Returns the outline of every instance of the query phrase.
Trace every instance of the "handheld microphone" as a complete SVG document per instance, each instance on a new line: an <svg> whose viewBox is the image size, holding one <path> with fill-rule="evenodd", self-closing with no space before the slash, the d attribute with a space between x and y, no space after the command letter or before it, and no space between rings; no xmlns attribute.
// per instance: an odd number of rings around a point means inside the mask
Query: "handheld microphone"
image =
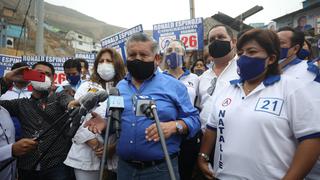
<svg viewBox="0 0 320 180"><path fill-rule="evenodd" d="M101 102L105 101L108 96L108 93L105 91L98 91L100 92L92 93L87 93L80 101L81 106L75 109L70 113L70 117L72 120L69 131L67 134L68 137L73 137L76 132L81 124L82 124L84 119L83 117L90 111L100 102Z"/></svg>
<svg viewBox="0 0 320 180"><path fill-rule="evenodd" d="M122 96L121 97L119 91L117 88L113 87L111 89L110 87L109 94L110 94L107 101L108 109L111 110L111 119L114 120L114 123L113 123L115 131L116 131L116 137L118 138L120 137L121 125L120 127L121 121L121 114L124 108L124 100Z"/></svg>

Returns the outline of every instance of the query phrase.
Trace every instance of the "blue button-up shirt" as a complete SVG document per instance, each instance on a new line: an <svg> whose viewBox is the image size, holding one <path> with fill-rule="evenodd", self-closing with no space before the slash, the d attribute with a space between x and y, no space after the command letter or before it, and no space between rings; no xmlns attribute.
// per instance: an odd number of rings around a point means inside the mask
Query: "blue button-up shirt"
<svg viewBox="0 0 320 180"><path fill-rule="evenodd" d="M164 155L160 141L159 142L147 141L145 135L146 128L156 122L146 117L136 117L133 106L133 97L136 95L143 95L150 96L155 100L157 108L158 115L161 122L175 121L175 120L180 119L184 121L188 128L188 137L193 137L200 129L199 113L192 105L190 101L187 89L183 84L176 79L156 71L151 78L143 82L139 90L132 84L132 76L128 75L125 79L119 82L117 86L120 92L120 95L124 97L124 101L125 105L123 113L122 113L121 132L117 147L117 153L119 157L125 160L135 160L146 161L163 159ZM177 153L180 149L181 135L175 134L166 139L166 142L169 154Z"/></svg>

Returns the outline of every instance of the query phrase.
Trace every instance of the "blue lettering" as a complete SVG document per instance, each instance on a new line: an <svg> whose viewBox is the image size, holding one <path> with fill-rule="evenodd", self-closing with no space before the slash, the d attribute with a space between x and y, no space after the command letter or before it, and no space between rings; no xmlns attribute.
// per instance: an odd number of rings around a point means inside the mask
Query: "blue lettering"
<svg viewBox="0 0 320 180"><path fill-rule="evenodd" d="M219 116L217 117L222 117L222 119L225 115L226 110L225 112L225 110L222 111L221 109L219 112Z"/></svg>
<svg viewBox="0 0 320 180"><path fill-rule="evenodd" d="M219 148L220 152L223 152L223 149L222 144L219 144ZM220 154L220 159L221 161L222 154Z"/></svg>
<svg viewBox="0 0 320 180"><path fill-rule="evenodd" d="M221 161L219 161L219 168L222 169L223 169L223 162Z"/></svg>
<svg viewBox="0 0 320 180"><path fill-rule="evenodd" d="M220 134L223 134L224 127L218 127L220 131Z"/></svg>
<svg viewBox="0 0 320 180"><path fill-rule="evenodd" d="M225 142L224 137L221 135L219 139L219 142Z"/></svg>
<svg viewBox="0 0 320 180"><path fill-rule="evenodd" d="M218 125L224 126L223 120L221 119L219 119L219 124Z"/></svg>

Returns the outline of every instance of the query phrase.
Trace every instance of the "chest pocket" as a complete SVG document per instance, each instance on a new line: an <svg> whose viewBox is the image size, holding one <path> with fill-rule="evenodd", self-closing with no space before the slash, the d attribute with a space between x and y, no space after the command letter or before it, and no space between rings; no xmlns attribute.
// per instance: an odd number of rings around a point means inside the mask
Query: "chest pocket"
<svg viewBox="0 0 320 180"><path fill-rule="evenodd" d="M277 98L259 98L255 107L255 111L260 111L272 114L279 116L280 116L282 109L284 101L283 99Z"/></svg>

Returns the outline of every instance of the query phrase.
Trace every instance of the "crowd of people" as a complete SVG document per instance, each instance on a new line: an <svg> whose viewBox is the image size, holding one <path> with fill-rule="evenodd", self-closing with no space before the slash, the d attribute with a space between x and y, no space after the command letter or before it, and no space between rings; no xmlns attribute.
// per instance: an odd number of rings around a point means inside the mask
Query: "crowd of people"
<svg viewBox="0 0 320 180"><path fill-rule="evenodd" d="M171 41L160 55L157 42L144 33L132 34L126 43L126 62L115 49L107 48L99 50L91 70L85 59L68 59L63 66L66 80L56 87L53 80L55 69L50 63L41 61L36 63L31 67L24 63L17 63L0 80L0 179L7 180L17 179L22 180L94 180L100 178L101 159L107 151L106 162L103 179L114 180L158 180L171 179L170 173L162 145L158 127L152 118L137 113L136 100L142 97L149 98L155 103L166 145L175 178L183 180L197 180L208 179L231 180L239 179L260 180L280 179L285 180L320 180L320 111L316 111L320 104L320 58L313 59L310 44L305 38L303 32L289 27L280 28L277 32L269 30L253 29L241 32L237 37L227 25L215 25L208 31L208 44L205 49L203 58L194 60L190 66L190 53L179 39ZM75 109L82 105L88 95L100 92L108 92L113 88L117 88L124 102L120 123L121 131L118 138L113 127L107 127L109 118L108 99L97 104L82 117L83 123L72 133L73 123L65 125L74 117ZM45 77L43 82L25 80L23 74L28 68L42 73ZM107 128L112 129L106 146L104 137Z"/></svg>

